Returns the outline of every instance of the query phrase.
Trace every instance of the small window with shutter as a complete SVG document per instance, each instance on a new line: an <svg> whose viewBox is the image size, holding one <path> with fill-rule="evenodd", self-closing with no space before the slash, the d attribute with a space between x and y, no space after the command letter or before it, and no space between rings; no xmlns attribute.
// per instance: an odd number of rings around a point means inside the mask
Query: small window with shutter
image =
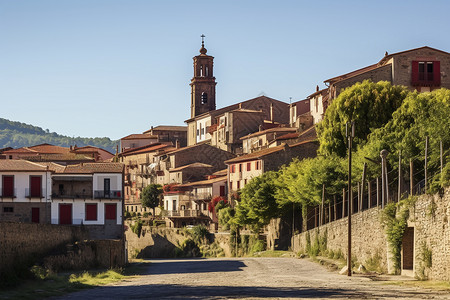
<svg viewBox="0 0 450 300"><path fill-rule="evenodd" d="M441 84L440 65L440 61L412 61L412 76L411 82L412 86L432 86L439 87Z"/></svg>

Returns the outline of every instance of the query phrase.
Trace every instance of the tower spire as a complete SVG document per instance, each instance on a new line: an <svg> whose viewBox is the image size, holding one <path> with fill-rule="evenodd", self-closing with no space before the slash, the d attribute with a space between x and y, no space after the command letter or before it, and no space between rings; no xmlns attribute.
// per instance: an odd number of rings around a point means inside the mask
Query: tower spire
<svg viewBox="0 0 450 300"><path fill-rule="evenodd" d="M201 35L202 41L202 46L200 50L198 51L202 54L206 54L207 52L207 50L204 46L204 41L205 35L203 34Z"/></svg>

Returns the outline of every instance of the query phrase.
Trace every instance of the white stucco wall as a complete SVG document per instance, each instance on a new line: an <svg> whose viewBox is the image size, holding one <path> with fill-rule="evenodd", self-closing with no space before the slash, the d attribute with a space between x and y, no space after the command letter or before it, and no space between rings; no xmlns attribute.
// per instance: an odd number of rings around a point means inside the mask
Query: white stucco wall
<svg viewBox="0 0 450 300"><path fill-rule="evenodd" d="M3 189L3 182L2 175L10 175L14 176L14 188L15 198L4 198L2 202L40 202L44 201L47 202L51 200L51 179L50 172L2 172L0 175L0 189ZM30 176L42 176L41 185L41 189L43 198L28 198L26 193L30 188Z"/></svg>
<svg viewBox="0 0 450 300"><path fill-rule="evenodd" d="M51 224L59 224L59 204L72 204L72 224L75 225L103 225L105 222L105 204L116 204L116 224L119 225L122 223L122 204L120 200L87 200L85 201L77 199L73 200L73 199L65 200L64 201L60 200L56 200L52 201L51 208ZM97 203L97 221L86 221L85 208L85 204L89 204L92 203Z"/></svg>
<svg viewBox="0 0 450 300"><path fill-rule="evenodd" d="M113 190L121 191L122 189L122 174L116 173L97 173L99 174L94 174L93 179L93 185L94 191L103 191L104 189L104 179L109 177L110 181L110 189Z"/></svg>
<svg viewBox="0 0 450 300"><path fill-rule="evenodd" d="M196 134L196 141L197 143L211 139L211 135L207 132L207 127L211 126L211 118L212 117L208 116L207 117L200 119L196 121L196 131L198 130L199 131L199 135L197 135L197 131L195 134ZM202 132L203 129L203 134Z"/></svg>

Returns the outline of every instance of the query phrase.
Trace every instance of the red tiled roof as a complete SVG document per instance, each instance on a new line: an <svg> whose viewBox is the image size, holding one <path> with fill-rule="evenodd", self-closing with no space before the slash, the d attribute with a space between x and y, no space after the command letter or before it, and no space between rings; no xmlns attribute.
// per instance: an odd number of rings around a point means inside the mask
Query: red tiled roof
<svg viewBox="0 0 450 300"><path fill-rule="evenodd" d="M151 132L152 129L158 131L186 131L187 133L187 126L180 126L164 125L160 125L153 128L143 132L145 134Z"/></svg>
<svg viewBox="0 0 450 300"><path fill-rule="evenodd" d="M216 176L220 176L227 175L227 169L222 169L224 170L220 170L218 171L213 173L212 175Z"/></svg>
<svg viewBox="0 0 450 300"><path fill-rule="evenodd" d="M37 145L29 147L28 148L30 149L38 152L41 154L54 154L61 153L59 154L67 153L71 150L69 148L57 146L49 144L39 144L41 145Z"/></svg>
<svg viewBox="0 0 450 300"><path fill-rule="evenodd" d="M0 171L38 171L40 172L47 171L47 166L31 162L24 160L0 160Z"/></svg>
<svg viewBox="0 0 450 300"><path fill-rule="evenodd" d="M104 173L122 173L124 166L122 163L81 163L83 164L71 165L66 166L66 167L62 173L69 174L81 174Z"/></svg>
<svg viewBox="0 0 450 300"><path fill-rule="evenodd" d="M175 172L190 168L212 168L213 166L208 164L200 163L193 163L191 164L190 164L182 166L176 168L172 168L168 171L171 172Z"/></svg>
<svg viewBox="0 0 450 300"><path fill-rule="evenodd" d="M270 148L263 149L258 151L240 156L226 161L224 162L227 164L245 161L257 159L273 153L281 151L285 149L285 147L289 147L287 145L283 144L282 145Z"/></svg>
<svg viewBox="0 0 450 300"><path fill-rule="evenodd" d="M205 180L194 182L177 185L179 187L188 187L204 185L209 185L218 182L225 181L227 180L227 176L220 176L222 177L212 178L214 179Z"/></svg>
<svg viewBox="0 0 450 300"><path fill-rule="evenodd" d="M317 134L314 126L311 127L299 133L295 132L296 133L291 133L277 137L276 140L282 140L293 139L301 137L305 137L304 141L305 140L308 139L313 139L317 138Z"/></svg>
<svg viewBox="0 0 450 300"><path fill-rule="evenodd" d="M125 140L140 139L157 139L158 137L157 135L145 134L131 134L125 137L121 138L121 140Z"/></svg>
<svg viewBox="0 0 450 300"><path fill-rule="evenodd" d="M358 75L359 75L377 68L379 67L378 64L373 64L357 70L341 75L328 79L323 82L328 83L332 83Z"/></svg>
<svg viewBox="0 0 450 300"><path fill-rule="evenodd" d="M94 158L81 154L72 153L68 152L70 153L59 154L61 153L53 154L42 154L31 156L22 157L22 159L25 159L30 161L41 162L62 161L92 161L95 159Z"/></svg>
<svg viewBox="0 0 450 300"><path fill-rule="evenodd" d="M275 127L271 128L253 133L240 138L240 140L244 140L248 138L273 132L292 132L297 130L296 128L286 127Z"/></svg>
<svg viewBox="0 0 450 300"><path fill-rule="evenodd" d="M12 149L4 151L3 154L14 154L27 153L31 154L33 153L38 154L38 152L34 150L32 150L27 147L21 147L23 148Z"/></svg>
<svg viewBox="0 0 450 300"><path fill-rule="evenodd" d="M155 143L153 144L144 146L137 148L130 149L123 152L119 155L125 156L139 154L150 152L155 152L155 151L163 149L168 150L176 149L177 148L167 144Z"/></svg>
<svg viewBox="0 0 450 300"><path fill-rule="evenodd" d="M424 46L422 47L416 48L399 52L394 53L386 55L379 61L378 65L382 65L388 60L392 57L398 55L414 51L424 49L428 49L440 52L444 54L449 55L450 53L434 48L428 46Z"/></svg>

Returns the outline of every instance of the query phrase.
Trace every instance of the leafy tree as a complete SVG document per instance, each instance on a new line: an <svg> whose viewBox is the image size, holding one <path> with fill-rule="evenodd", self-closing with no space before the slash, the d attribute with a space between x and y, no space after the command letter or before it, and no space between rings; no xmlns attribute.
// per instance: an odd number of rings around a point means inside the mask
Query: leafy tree
<svg viewBox="0 0 450 300"><path fill-rule="evenodd" d="M263 226L268 224L270 220L279 214L278 206L275 199L276 186L274 180L278 177L277 172L271 171L272 172L267 172L260 176L253 178L241 191L241 200L236 207L236 223L242 226L249 225L257 233Z"/></svg>
<svg viewBox="0 0 450 300"><path fill-rule="evenodd" d="M346 123L349 121L355 121L355 137L352 145L356 146L365 142L368 134L387 123L392 117L392 113L399 107L408 94L408 90L404 87L400 86L394 86L386 81L381 81L377 83L366 80L345 89L331 104L326 111L323 121L317 125L317 131L320 144L319 153L323 155L329 155L334 153L342 157L346 156Z"/></svg>
<svg viewBox="0 0 450 300"><path fill-rule="evenodd" d="M140 199L142 203L142 206L152 208L153 210L153 215L155 215L155 209L159 204L163 190L161 185L157 184L150 184L143 189L140 195Z"/></svg>

